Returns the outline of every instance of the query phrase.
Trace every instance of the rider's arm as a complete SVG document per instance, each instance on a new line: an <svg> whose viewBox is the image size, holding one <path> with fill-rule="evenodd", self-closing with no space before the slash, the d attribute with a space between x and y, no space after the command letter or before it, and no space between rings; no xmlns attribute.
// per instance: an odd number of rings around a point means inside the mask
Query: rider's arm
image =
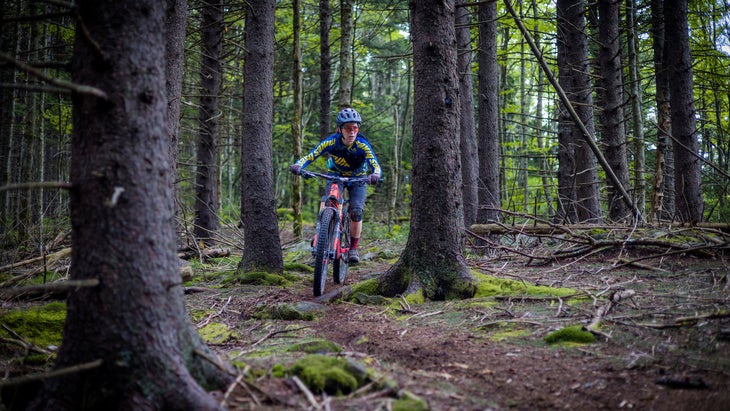
<svg viewBox="0 0 730 411"><path fill-rule="evenodd" d="M336 134L323 140L306 155L298 160L295 164L300 166L304 168L314 161L323 154L327 152L336 142Z"/></svg>
<svg viewBox="0 0 730 411"><path fill-rule="evenodd" d="M373 149L367 140L364 139L360 140L360 138L357 142L358 147L365 152L365 160L373 171L372 170L372 174L382 175L381 168L378 161Z"/></svg>

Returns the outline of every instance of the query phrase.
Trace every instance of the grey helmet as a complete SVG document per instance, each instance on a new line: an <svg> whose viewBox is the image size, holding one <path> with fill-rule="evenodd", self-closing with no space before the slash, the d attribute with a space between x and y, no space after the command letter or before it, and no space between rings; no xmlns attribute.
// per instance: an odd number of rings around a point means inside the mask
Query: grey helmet
<svg viewBox="0 0 730 411"><path fill-rule="evenodd" d="M359 113L355 110L351 108L345 108L338 113L336 121L337 121L337 126L340 127L345 123L356 122L361 125L362 119Z"/></svg>

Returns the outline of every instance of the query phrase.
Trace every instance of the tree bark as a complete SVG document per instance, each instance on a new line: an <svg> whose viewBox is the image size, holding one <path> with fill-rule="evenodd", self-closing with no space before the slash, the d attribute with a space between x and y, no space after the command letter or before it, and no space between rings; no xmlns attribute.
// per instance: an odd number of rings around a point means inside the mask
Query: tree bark
<svg viewBox="0 0 730 411"><path fill-rule="evenodd" d="M201 35L202 37L201 48L200 79L201 91L199 115L199 130L197 152L195 195L195 216L193 233L196 240L201 242L208 246L215 244L214 236L218 229L219 224L218 217L219 202L218 195L218 152L219 126L219 94L222 77L222 66L221 61L224 24L223 3L219 0L205 0L202 5Z"/></svg>
<svg viewBox="0 0 730 411"><path fill-rule="evenodd" d="M74 94L71 182L72 280L98 279L101 285L70 292L63 340L55 367L59 369L96 360L102 360L101 367L48 380L31 408L53 410L76 409L189 409L216 410L220 406L201 386L222 388L233 379L205 358L215 356L203 343L190 321L185 309L176 253L169 144L165 123L167 108L165 81L165 2L128 0L102 1L94 0L77 2L79 18L100 48L96 48L81 34L77 35L72 63L73 81L103 90L108 97L104 99L84 94Z"/></svg>
<svg viewBox="0 0 730 411"><path fill-rule="evenodd" d="M479 36L478 73L478 94L479 98L478 111L479 180L478 197L480 206L477 217L477 222L482 223L498 221L499 214L492 210L501 208L499 161L499 107L498 103L499 87L499 67L497 61L497 11L495 2L488 2L479 4Z"/></svg>
<svg viewBox="0 0 730 411"><path fill-rule="evenodd" d="M412 29L414 57L414 85L413 166L412 185L413 193L411 226L406 246L397 263L380 279L379 290L381 294L391 295L421 291L426 298L435 300L472 297L476 289L462 255L463 206L461 195L461 177L458 132L459 114L456 35L455 30L455 0L416 0L410 3L413 20Z"/></svg>
<svg viewBox="0 0 730 411"><path fill-rule="evenodd" d="M625 191L629 186L629 177L626 135L624 125L624 102L619 29L619 0L598 0L599 14L599 37L600 49L599 54L600 72L599 85L597 93L601 110L600 116L601 122L601 138L605 155L610 167L618 179L618 183L607 179L608 189L608 205L609 219L616 222L631 220L632 209L626 203L617 184L622 185Z"/></svg>
<svg viewBox="0 0 730 411"><path fill-rule="evenodd" d="M352 49L353 35L353 10L354 0L340 0L341 10L340 16L341 28L340 51L340 67L339 90L339 101L338 99L339 108L349 107L352 103L352 87L354 74L352 65L353 61Z"/></svg>
<svg viewBox="0 0 730 411"><path fill-rule="evenodd" d="M169 144L169 161L174 178L172 187L174 200L177 198L177 188L174 183L177 179L178 148L180 132L180 110L182 94L182 86L185 38L187 17L187 0L167 0L166 29L166 49L165 58L166 88L168 105L167 110L167 128ZM175 202L175 214L178 214L177 200Z"/></svg>
<svg viewBox="0 0 730 411"><path fill-rule="evenodd" d="M301 29L300 0L292 0L293 16L293 25L292 30L293 42L292 49L293 71L292 75L293 79L293 98L294 102L291 127L292 133L293 155L295 160L301 158L302 154L302 149L303 127L302 121L303 107L303 81L302 64L300 56L301 52ZM301 180L297 175L293 179L293 208L294 216L293 233L296 238L302 238L303 225L301 193Z"/></svg>
<svg viewBox="0 0 730 411"><path fill-rule="evenodd" d="M456 28L458 48L459 101L461 114L460 125L460 146L462 166L462 191L464 202L464 225L468 226L476 222L479 204L478 197L479 160L474 119L472 62L472 50L470 29L472 24L468 7L458 7L456 11Z"/></svg>
<svg viewBox="0 0 730 411"><path fill-rule="evenodd" d="M692 59L690 51L688 21L688 0L666 0L664 10L666 34L665 44L670 45L666 49L669 74L671 117L671 134L673 141L675 176L675 189L677 217L683 222L695 223L703 221L703 202L702 198L699 151L696 130L696 112L694 104Z"/></svg>
<svg viewBox="0 0 730 411"><path fill-rule="evenodd" d="M242 199L241 214L244 233L244 243L242 259L238 270L252 271L283 272L283 262L276 210L272 156L274 43L275 0L256 0L246 3L246 20L244 78L243 127L241 164L242 176Z"/></svg>
<svg viewBox="0 0 730 411"><path fill-rule="evenodd" d="M558 136L559 147L558 156L558 202L556 220L571 222L600 222L600 206L599 201L597 160L584 136L579 124L575 121L565 104L561 100L559 113ZM595 134L592 92L588 54L588 39L585 32L585 6L582 0L577 1L559 0L557 4L558 58L558 81L573 106L578 117L590 135Z"/></svg>

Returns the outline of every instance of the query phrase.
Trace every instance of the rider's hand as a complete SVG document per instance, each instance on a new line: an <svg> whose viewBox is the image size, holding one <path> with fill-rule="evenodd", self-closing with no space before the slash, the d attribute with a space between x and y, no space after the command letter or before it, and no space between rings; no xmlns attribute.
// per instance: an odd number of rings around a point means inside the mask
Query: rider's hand
<svg viewBox="0 0 730 411"><path fill-rule="evenodd" d="M379 179L379 174L377 174L373 173L368 176L368 183L371 185L376 185Z"/></svg>
<svg viewBox="0 0 730 411"><path fill-rule="evenodd" d="M300 165L294 164L290 166L290 170L293 174L298 175L302 174L301 173L302 168Z"/></svg>

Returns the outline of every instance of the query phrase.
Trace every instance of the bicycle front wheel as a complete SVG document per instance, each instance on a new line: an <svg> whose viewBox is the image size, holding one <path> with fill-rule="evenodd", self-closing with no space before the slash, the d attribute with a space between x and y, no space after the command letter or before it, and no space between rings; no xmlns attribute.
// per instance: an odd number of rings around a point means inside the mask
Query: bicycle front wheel
<svg viewBox="0 0 730 411"><path fill-rule="evenodd" d="M348 272L348 268L349 258L348 253L344 253L333 261L333 279L335 284L341 284L344 280ZM347 209L343 213L343 215L340 236L340 247L350 249L350 219Z"/></svg>
<svg viewBox="0 0 730 411"><path fill-rule="evenodd" d="M315 253L314 276L314 281L313 288L314 296L320 296L323 292L325 288L327 270L329 262L329 252L334 241L335 221L335 210L330 208L326 208L322 210L319 219L319 230L317 236L317 241Z"/></svg>

